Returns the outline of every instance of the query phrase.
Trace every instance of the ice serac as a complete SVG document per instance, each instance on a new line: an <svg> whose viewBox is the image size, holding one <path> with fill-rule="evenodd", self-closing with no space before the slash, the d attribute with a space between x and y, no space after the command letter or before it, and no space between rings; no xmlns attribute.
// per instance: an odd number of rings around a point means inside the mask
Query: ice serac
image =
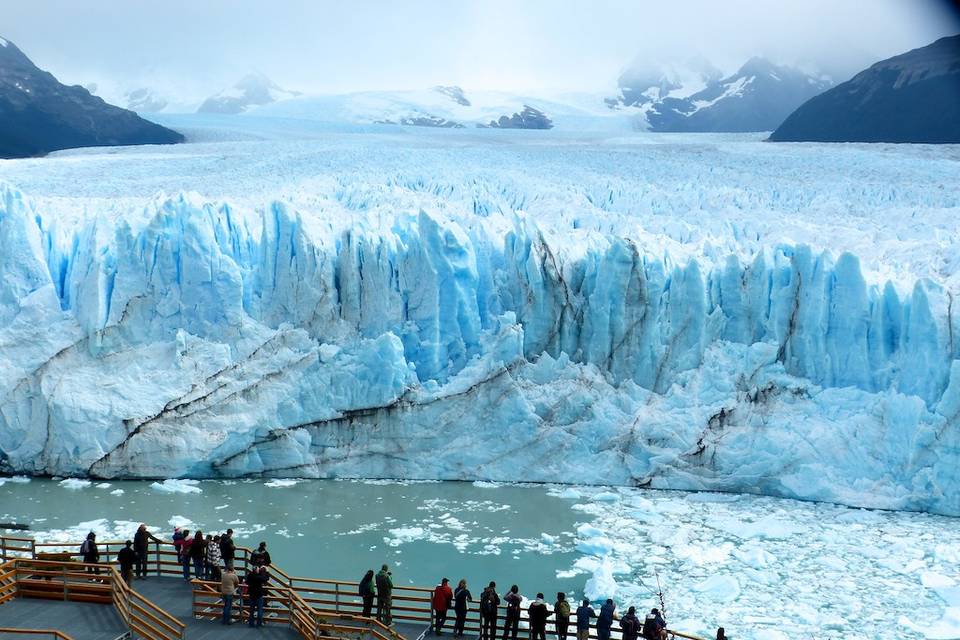
<svg viewBox="0 0 960 640"><path fill-rule="evenodd" d="M549 481L756 492L866 506L960 514L960 328L951 293L935 282L920 279L909 290L867 280L856 255L821 252L801 243L759 248L751 255L708 253L676 260L638 239L590 232L569 243L520 214L486 225L419 208L337 226L330 215L305 215L278 201L255 211L184 194L153 202L144 215L56 228L21 193L4 189L0 222L0 466L6 472L124 477L345 476Z"/></svg>

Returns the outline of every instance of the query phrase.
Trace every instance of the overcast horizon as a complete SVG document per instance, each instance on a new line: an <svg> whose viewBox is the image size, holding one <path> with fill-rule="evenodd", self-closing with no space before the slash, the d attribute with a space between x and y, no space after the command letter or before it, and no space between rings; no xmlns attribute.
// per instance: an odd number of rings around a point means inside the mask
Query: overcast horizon
<svg viewBox="0 0 960 640"><path fill-rule="evenodd" d="M63 0L6 0L0 8L0 35L13 41L38 65L67 83L129 89L145 86L196 99L217 92L250 72L261 72L285 88L314 93L335 93L371 89L407 89L454 83L470 89L603 91L612 89L620 72L636 59L655 65L699 56L728 73L755 54L777 61L819 67L836 77L958 31L954 3L935 0L795 1L774 4L747 0L719 3L695 0L664 7L642 2L501 1L449 3L421 0L393 5L367 0L355 3L275 2L211 0L198 5L185 0L169 0L160 11L138 3L98 0L81 4Z"/></svg>

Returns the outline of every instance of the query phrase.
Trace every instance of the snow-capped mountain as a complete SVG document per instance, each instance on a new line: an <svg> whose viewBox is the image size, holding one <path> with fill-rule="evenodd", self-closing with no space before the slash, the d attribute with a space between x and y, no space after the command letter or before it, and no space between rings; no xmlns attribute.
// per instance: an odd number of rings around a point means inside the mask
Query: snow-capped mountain
<svg viewBox="0 0 960 640"><path fill-rule="evenodd" d="M154 90L146 87L142 87L128 92L124 95L127 108L138 113L158 113L163 111L168 106L169 102L167 99Z"/></svg>
<svg viewBox="0 0 960 640"><path fill-rule="evenodd" d="M242 113L252 107L269 104L274 102L300 96L299 92L291 91L281 88L264 75L256 73L245 76L231 87L208 98L198 108L199 113L236 114Z"/></svg>
<svg viewBox="0 0 960 640"><path fill-rule="evenodd" d="M755 57L745 63L737 72L725 77L708 65L702 64L690 69L672 69L657 76L643 69L626 71L620 78L620 96L607 102L612 107L635 107L639 109L651 130L670 132L739 132L768 131L774 129L800 104L830 87L830 80L789 66L777 65L763 58Z"/></svg>
<svg viewBox="0 0 960 640"><path fill-rule="evenodd" d="M10 41L0 38L0 157L18 157L39 155L55 150L76 147L174 143L184 141L181 134L143 119L130 111L108 104L82 87L62 85L53 75L38 68Z"/></svg>
<svg viewBox="0 0 960 640"><path fill-rule="evenodd" d="M940 39L931 44L874 64L851 79L803 104L774 131L770 139L776 141L959 143L960 139L960 35Z"/></svg>
<svg viewBox="0 0 960 640"><path fill-rule="evenodd" d="M367 91L346 94L304 96L250 109L247 114L259 116L273 116L352 124L384 124L452 128L516 128L545 129L553 126L563 129L596 130L630 130L633 126L633 114L607 109L600 94L558 94L524 95L493 91L474 91L455 86L438 86L423 90Z"/></svg>

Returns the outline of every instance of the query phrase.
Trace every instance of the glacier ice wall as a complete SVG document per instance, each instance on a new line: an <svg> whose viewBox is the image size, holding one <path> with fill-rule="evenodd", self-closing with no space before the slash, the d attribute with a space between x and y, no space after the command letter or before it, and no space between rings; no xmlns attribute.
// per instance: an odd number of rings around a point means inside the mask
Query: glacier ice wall
<svg viewBox="0 0 960 640"><path fill-rule="evenodd" d="M141 214L61 226L13 188L0 191L0 471L24 473L136 477L275 475L322 477L392 477L634 484L652 487L743 491L869 506L960 514L960 329L949 290L923 278L908 288L867 282L857 256L817 251L804 243L760 247L750 256L730 253L673 258L628 235L582 232L572 241L521 214L476 224L423 208L351 224L330 224L330 216L304 216L279 201L259 210L243 210L188 194L153 201Z"/></svg>

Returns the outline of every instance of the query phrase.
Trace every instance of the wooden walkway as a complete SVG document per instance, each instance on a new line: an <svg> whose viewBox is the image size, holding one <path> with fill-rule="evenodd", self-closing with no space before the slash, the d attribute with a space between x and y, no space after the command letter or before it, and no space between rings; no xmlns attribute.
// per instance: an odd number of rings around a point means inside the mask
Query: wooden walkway
<svg viewBox="0 0 960 640"><path fill-rule="evenodd" d="M16 598L0 606L0 627L28 629L44 628L57 630L69 635L75 640L113 640L126 634L128 628L113 606L78 602L45 600L28 598ZM0 640L24 640L25 636L18 634L5 634L0 631Z"/></svg>

